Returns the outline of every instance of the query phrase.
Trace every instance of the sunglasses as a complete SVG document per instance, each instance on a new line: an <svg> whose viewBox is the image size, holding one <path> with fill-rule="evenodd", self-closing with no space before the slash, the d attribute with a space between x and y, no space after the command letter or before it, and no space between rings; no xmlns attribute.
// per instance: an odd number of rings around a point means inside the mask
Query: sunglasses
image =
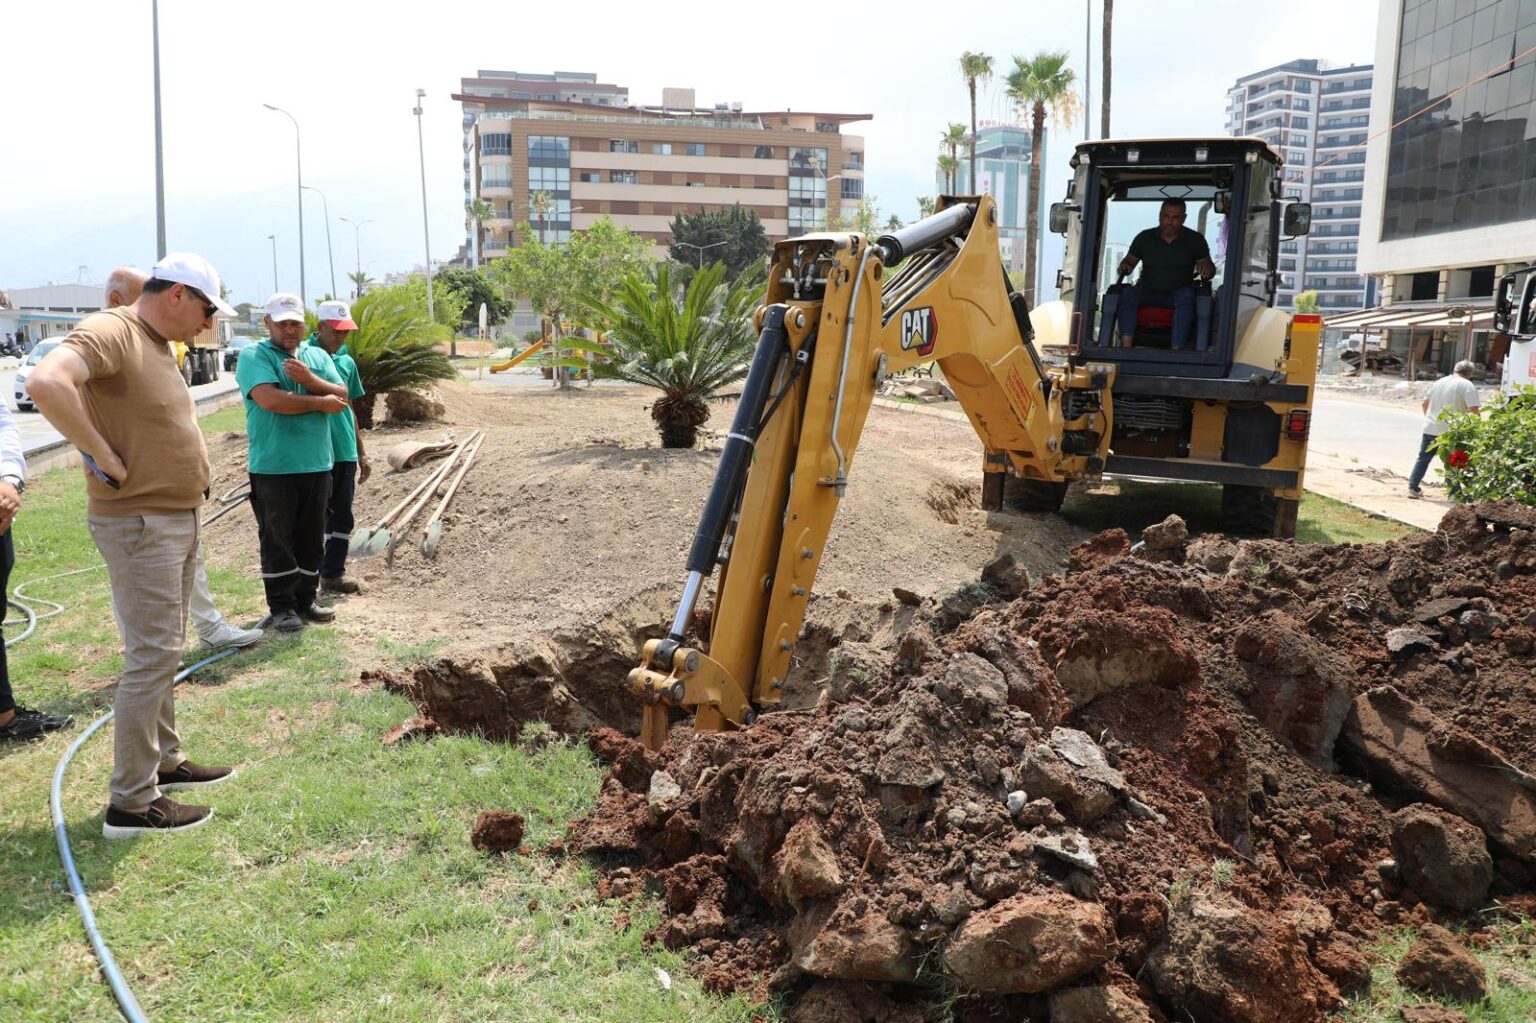
<svg viewBox="0 0 1536 1023"><path fill-rule="evenodd" d="M183 285L186 291L190 293L193 297L203 305L204 317L205 319L214 317L218 312L217 307L210 302L207 296L198 289L189 285Z"/></svg>

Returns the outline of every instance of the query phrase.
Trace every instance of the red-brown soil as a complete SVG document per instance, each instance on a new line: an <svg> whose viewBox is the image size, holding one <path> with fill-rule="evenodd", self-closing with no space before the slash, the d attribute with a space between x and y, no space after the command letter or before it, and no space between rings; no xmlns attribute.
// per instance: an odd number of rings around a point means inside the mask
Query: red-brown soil
<svg viewBox="0 0 1536 1023"><path fill-rule="evenodd" d="M1321 1021L1370 978L1365 944L1384 921L1452 920L1477 932L1483 918L1428 906L1394 868L1393 812L1408 803L1441 801L1458 814L1416 815L1421 829L1444 817L1465 840L1479 793L1427 781L1371 744L1371 707L1409 708L1425 726L1429 766L1517 780L1536 770L1531 639L1536 617L1536 520L1526 508L1455 509L1436 533L1383 545L1314 546L1205 537L1155 561L1126 553L1121 537L1101 536L1073 556L1081 570L957 619L926 606L886 646L846 644L857 673L828 681L828 698L811 709L768 715L747 731L696 735L680 725L658 755L607 729L592 734L593 750L615 764L595 812L572 828L570 848L628 856L603 882L614 897L658 891L666 911L653 939L694 952L710 988L789 994L797 1019L918 1020L953 987L956 1018L1088 1019L1070 1006L1117 1004L1118 1019ZM1519 813L1490 830L1494 898L1529 887L1535 867ZM1418 630L1414 642L1392 654L1387 635L1400 627Z"/></svg>

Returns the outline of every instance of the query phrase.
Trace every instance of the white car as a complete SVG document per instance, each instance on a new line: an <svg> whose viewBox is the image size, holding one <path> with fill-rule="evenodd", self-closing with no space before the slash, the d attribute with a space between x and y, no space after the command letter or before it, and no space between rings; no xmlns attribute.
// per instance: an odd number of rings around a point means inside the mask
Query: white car
<svg viewBox="0 0 1536 1023"><path fill-rule="evenodd" d="M46 339L36 344L15 372L14 394L18 410L35 411L35 405L30 396L26 382L28 377L45 356L58 346L59 341L54 339Z"/></svg>

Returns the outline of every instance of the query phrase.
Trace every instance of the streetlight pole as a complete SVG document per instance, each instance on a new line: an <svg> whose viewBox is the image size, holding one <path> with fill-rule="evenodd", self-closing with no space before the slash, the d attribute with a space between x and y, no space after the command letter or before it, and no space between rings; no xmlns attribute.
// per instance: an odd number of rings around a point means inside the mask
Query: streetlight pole
<svg viewBox="0 0 1536 1023"><path fill-rule="evenodd" d="M720 241L701 246L692 243L682 242L675 242L677 246L683 248L691 248L697 250L698 260L698 269L702 270L703 258L704 251L708 249L720 246L725 245L727 241Z"/></svg>
<svg viewBox="0 0 1536 1023"><path fill-rule="evenodd" d="M360 222L343 217L338 219L353 226L354 230L356 263L357 267L354 294L354 300L361 297L361 289L362 273L360 255L360 226L371 223L371 219L366 219Z"/></svg>
<svg viewBox="0 0 1536 1023"><path fill-rule="evenodd" d="M280 288L278 280L278 272L277 249L275 241L275 234L269 234L268 238L272 245L273 272L274 274L274 293L278 292Z"/></svg>
<svg viewBox="0 0 1536 1023"><path fill-rule="evenodd" d="M158 0L153 0L152 5L155 148L156 213L157 231L157 259L163 259L167 252L165 216L162 129L158 19Z"/></svg>
<svg viewBox="0 0 1536 1023"><path fill-rule="evenodd" d="M426 92L418 87L416 91L417 104L413 109L418 125L418 141L423 210L423 224L426 261L428 314L430 322L435 323L435 316L433 302L433 275L430 249L427 196L424 159L424 144L422 130L422 116L423 112L422 101Z"/></svg>
<svg viewBox="0 0 1536 1023"><path fill-rule="evenodd" d="M322 191L313 186L301 186L306 190L314 191L321 197L326 230L328 258L330 267L331 289L331 297L334 299L339 297L337 291L334 273L334 258L329 227L328 203Z"/></svg>
<svg viewBox="0 0 1536 1023"><path fill-rule="evenodd" d="M301 302L307 307L307 293L305 267L303 216L302 191L304 187L302 181L302 163L300 130L296 118L289 112L273 105L263 103L266 109L281 113L288 117L294 126L296 143L297 188L298 206L300 283L300 292Z"/></svg>

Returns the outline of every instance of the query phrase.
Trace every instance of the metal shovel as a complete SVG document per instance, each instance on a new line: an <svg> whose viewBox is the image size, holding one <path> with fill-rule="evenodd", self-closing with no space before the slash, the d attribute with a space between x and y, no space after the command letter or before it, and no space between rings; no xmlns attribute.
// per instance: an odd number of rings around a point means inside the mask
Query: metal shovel
<svg viewBox="0 0 1536 1023"><path fill-rule="evenodd" d="M407 507L431 488L435 489L445 472L473 438L473 433L460 443L442 464L435 469L404 498L378 521L373 528L354 535L349 545L349 555L358 558L372 557L384 552L388 548L391 538L389 523Z"/></svg>
<svg viewBox="0 0 1536 1023"><path fill-rule="evenodd" d="M421 546L421 554L428 560L434 559L442 529L442 515L475 458L484 439L483 432L472 449L467 452L464 461L451 485L438 505L424 530Z"/></svg>
<svg viewBox="0 0 1536 1023"><path fill-rule="evenodd" d="M392 567L395 550L400 540L449 474L450 469L459 456L467 451L470 446L483 436L483 431L474 431L455 451L453 456L444 465L434 479L431 486L421 492L414 503L400 517L393 525L398 532L392 537L386 530L381 548L385 554L387 564Z"/></svg>

